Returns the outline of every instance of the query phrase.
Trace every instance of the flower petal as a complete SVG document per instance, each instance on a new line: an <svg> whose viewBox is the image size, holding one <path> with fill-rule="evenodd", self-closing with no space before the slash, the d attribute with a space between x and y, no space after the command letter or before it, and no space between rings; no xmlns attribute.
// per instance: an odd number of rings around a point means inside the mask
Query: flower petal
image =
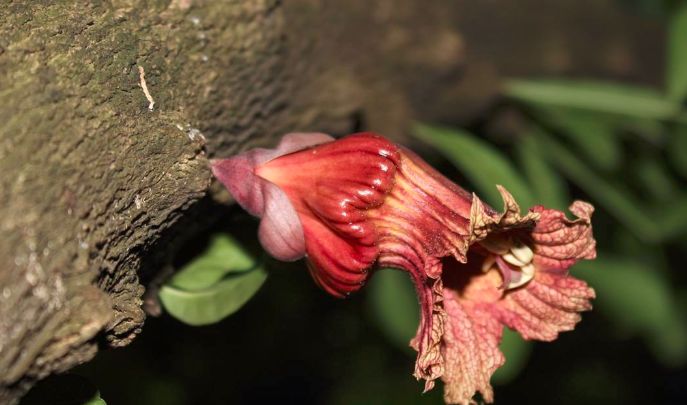
<svg viewBox="0 0 687 405"><path fill-rule="evenodd" d="M576 215L578 219L568 220L563 212L538 206L533 208L532 211L538 213L540 218L531 235L534 245L534 251L535 255L534 262L539 270L564 272L579 259L592 259L596 257L595 247L596 243L593 237L591 223L591 215L594 209L590 204L580 201L575 201L569 208L572 213Z"/></svg>
<svg viewBox="0 0 687 405"><path fill-rule="evenodd" d="M261 244L270 255L279 260L286 261L294 261L302 258L305 252L305 239L302 224L293 206L284 192L275 185L267 181L260 179L262 183L262 194L264 198L264 210L258 233Z"/></svg>
<svg viewBox="0 0 687 405"><path fill-rule="evenodd" d="M212 172L227 188L235 200L245 209L252 214L263 218L259 230L259 238L264 248L275 258L285 261L292 261L303 257L305 250L305 241L302 226L295 210L285 193L275 185L255 174L256 168L265 163L280 156L315 145L334 140L330 136L320 133L294 133L285 135L275 149L255 149L227 159L211 161Z"/></svg>
<svg viewBox="0 0 687 405"><path fill-rule="evenodd" d="M504 211L500 214L496 213L492 208L486 205L475 195L473 195L473 203L471 208L470 221L471 230L470 235L470 244L483 240L490 234L494 232L503 232L514 229L523 228L533 228L539 217L539 213L531 210L524 217L520 215L520 208L514 198L504 187L497 185L497 188L503 198L504 204Z"/></svg>
<svg viewBox="0 0 687 405"><path fill-rule="evenodd" d="M260 166L256 171L257 175L278 185L287 195L297 212L303 227L309 266L315 280L327 291L337 296L344 296L360 288L368 276L368 270L376 260L379 252L376 228L368 218L366 211L383 203L384 199L394 184L394 177L399 160L397 147L382 137L368 132L348 136L340 140L290 154L270 161Z"/></svg>
<svg viewBox="0 0 687 405"><path fill-rule="evenodd" d="M253 215L262 217L264 209L265 201L263 180L255 175L255 169L265 163L280 156L309 147L334 140L331 136L321 133L291 133L283 136L277 147L273 149L257 148L232 157L227 159L216 159L211 161L211 168L214 175L229 191L234 199L246 210Z"/></svg>
<svg viewBox="0 0 687 405"><path fill-rule="evenodd" d="M435 386L435 380L444 374L444 363L442 351L442 340L445 332L446 314L443 307L443 289L441 279L425 279L425 281L415 281L421 308L421 317L416 336L410 341L410 346L418 352L415 366L414 375L418 380L425 379L424 393L430 390Z"/></svg>
<svg viewBox="0 0 687 405"><path fill-rule="evenodd" d="M508 292L501 301L494 304L499 320L511 328L517 331L526 339L549 341L555 340L560 332L572 330L581 318L579 312L591 309L590 299L595 297L594 291L584 282L569 276L553 273L538 272L533 280L523 288Z"/></svg>
<svg viewBox="0 0 687 405"><path fill-rule="evenodd" d="M444 292L444 308L446 312L447 324L443 339L444 373L442 377L445 384L444 391L444 398L447 404L472 404L474 394L479 391L486 402L493 402L493 390L490 384L490 378L497 368L504 364L505 359L498 346L501 339L503 326L495 316L491 307L483 303L464 299L458 291L452 288L446 288ZM479 276L472 279L470 289L479 296L479 290L486 288L489 296L498 293L496 289L501 282L498 272L493 271Z"/></svg>
<svg viewBox="0 0 687 405"><path fill-rule="evenodd" d="M379 237L380 254L378 262L381 266L398 268L407 271L413 280L418 294L421 310L420 324L411 345L418 352L414 375L418 379L425 379L425 391L432 389L435 380L444 373L441 345L447 315L443 311L442 258L449 257L455 262L465 262L470 228L469 220L472 203L472 195L448 180L409 150L401 149L400 160L395 178L395 184L382 206L368 211L368 215L375 223Z"/></svg>
<svg viewBox="0 0 687 405"><path fill-rule="evenodd" d="M594 241L591 235L590 216L593 210L590 204L575 202L570 210L581 218L573 221L567 220L562 212L535 207L524 216L520 216L520 209L510 194L504 188L498 187L504 199L504 211L499 215L474 196L471 212L471 243L483 241L489 247L495 248L503 240L489 236L510 233L531 243L534 256L526 274L517 257L496 257L495 261L500 271L481 271L485 261L492 259L480 249L468 253L467 264L455 263L445 266L442 277L444 285L443 304L446 315L445 334L443 338L445 395L446 403L469 404L475 392L480 392L487 403L493 401L493 393L489 380L494 371L503 364L504 358L498 347L504 325L517 331L526 339L553 341L561 331L572 330L580 318L579 312L591 309L590 301L594 296L594 291L584 282L568 276L565 270L577 260L594 257ZM522 283L515 282L514 275L531 278ZM522 263L531 257L523 249L523 255ZM521 269L511 271L510 263ZM504 282L513 289L503 289ZM487 249L489 254L498 249Z"/></svg>
<svg viewBox="0 0 687 405"><path fill-rule="evenodd" d="M425 381L425 391L434 387L434 380L441 377L446 384L444 397L448 403L461 404L473 403L472 397L478 391L488 403L494 399L489 377L505 360L498 347L504 325L517 330L527 339L554 340L561 331L571 330L580 319L579 312L590 309L594 291L583 282L567 275L567 269L577 260L595 257L595 242L591 233L592 205L576 201L569 209L580 218L569 221L562 212L537 206L524 215L513 198L503 187L497 186L503 198L505 210L499 213L442 176L413 153L373 133L359 133L335 141L325 134L290 134L273 150L259 149L222 161L213 162L213 171L242 206L255 215L262 216L259 235L262 244L274 257L290 261L306 254L311 275L328 293L344 297L365 283L373 264L407 270L415 284L421 307L420 325L411 344L418 352L414 376Z"/></svg>
<svg viewBox="0 0 687 405"><path fill-rule="evenodd" d="M505 291L501 288L502 278L498 271L481 272L478 255L470 253L467 264L455 264L444 269L444 309L446 313L446 324L443 342L445 397L447 404L472 404L472 396L479 391L487 403L493 401L493 392L489 382L491 375L506 361L498 348L504 325L516 330L526 339L549 341L556 339L560 332L571 330L580 319L579 312L591 309L590 299L594 298L594 291L584 282L569 276L557 273L537 272L532 280L521 288Z"/></svg>

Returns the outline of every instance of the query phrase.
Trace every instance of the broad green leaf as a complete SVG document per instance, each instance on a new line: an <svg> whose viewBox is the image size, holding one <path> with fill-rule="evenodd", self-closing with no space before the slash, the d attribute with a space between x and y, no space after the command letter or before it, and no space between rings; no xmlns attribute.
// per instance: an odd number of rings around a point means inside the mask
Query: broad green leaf
<svg viewBox="0 0 687 405"><path fill-rule="evenodd" d="M671 161L672 165L682 177L687 178L687 125L677 125L672 132L668 149L668 154Z"/></svg>
<svg viewBox="0 0 687 405"><path fill-rule="evenodd" d="M263 267L258 267L252 270L230 274L213 285L204 289L196 290L185 290L169 285L162 286L159 293L160 300L164 307L171 315L185 323L195 326L206 325L218 322L241 308L257 291L265 281L267 274Z"/></svg>
<svg viewBox="0 0 687 405"><path fill-rule="evenodd" d="M204 325L217 322L238 310L254 295L263 283L267 275L265 269L252 258L232 239L228 235L220 234L212 237L208 247L200 256L190 262L161 287L159 294L161 303L172 316L190 325Z"/></svg>
<svg viewBox="0 0 687 405"><path fill-rule="evenodd" d="M595 260L580 262L575 266L574 274L589 282L596 292L595 308L627 332L631 334L639 334L645 337L652 348L662 361L671 364L683 364L687 359L687 347L685 315L677 306L674 294L662 272L657 271L638 261L615 256L601 256Z"/></svg>
<svg viewBox="0 0 687 405"><path fill-rule="evenodd" d="M495 186L501 184L513 195L522 207L530 207L535 203L528 185L505 155L489 143L470 133L462 130L421 124L416 124L413 133L417 138L433 146L443 154L466 175L490 205L500 208L502 204L502 200Z"/></svg>
<svg viewBox="0 0 687 405"><path fill-rule="evenodd" d="M636 198L615 184L610 183L598 175L567 149L549 136L541 132L537 137L541 145L546 148L546 153L551 163L556 166L579 187L588 193L592 198L593 202L602 206L614 217L634 233L639 238L646 242L657 242L661 236L660 231L653 220L647 214L645 210L635 204Z"/></svg>
<svg viewBox="0 0 687 405"><path fill-rule="evenodd" d="M516 144L516 150L520 166L527 179L538 202L548 207L562 210L566 209L569 203L569 198L567 186L559 174L554 171L542 154L543 153L535 137L527 135Z"/></svg>
<svg viewBox="0 0 687 405"><path fill-rule="evenodd" d="M107 405L105 401L101 398L99 393L96 393L96 394L92 399L87 402L86 402L82 405Z"/></svg>
<svg viewBox="0 0 687 405"><path fill-rule="evenodd" d="M670 18L668 30L668 49L667 76L668 94L671 99L678 102L684 101L687 96L687 1L677 1L676 6L670 14Z"/></svg>
<svg viewBox="0 0 687 405"><path fill-rule="evenodd" d="M407 273L394 269L381 269L374 274L367 288L372 311L383 333L400 348L408 350L411 338L415 335L419 322L419 305L415 289L410 278Z"/></svg>
<svg viewBox="0 0 687 405"><path fill-rule="evenodd" d="M551 80L510 80L505 83L504 93L511 98L531 105L554 106L615 114L659 120L684 119L678 116L680 112L680 105L667 99L659 92L653 89L603 82L583 81Z"/></svg>
<svg viewBox="0 0 687 405"><path fill-rule="evenodd" d="M494 373L491 381L495 384L506 384L516 378L528 362L532 349L532 342L526 341L516 332L504 327L502 342L501 341L500 348L506 359L505 364Z"/></svg>
<svg viewBox="0 0 687 405"><path fill-rule="evenodd" d="M167 284L171 285L180 289L192 290L196 290L210 287L216 283L228 273L242 272L250 270L254 268L256 264L255 260L248 255L232 238L225 234L217 234L212 237L206 250L186 265L180 271L175 274Z"/></svg>

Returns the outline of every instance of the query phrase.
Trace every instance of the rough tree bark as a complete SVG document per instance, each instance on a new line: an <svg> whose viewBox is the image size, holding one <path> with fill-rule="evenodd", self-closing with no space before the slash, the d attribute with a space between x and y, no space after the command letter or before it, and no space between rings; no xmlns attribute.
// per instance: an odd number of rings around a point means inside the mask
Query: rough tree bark
<svg viewBox="0 0 687 405"><path fill-rule="evenodd" d="M181 229L177 226L207 191L211 178L205 152L226 155L257 144L267 144L288 130L322 130L341 134L360 126L401 136L413 118L459 121L474 118L496 95L499 73L573 73L624 76L649 82L659 68L656 45L661 42L658 25L619 13L605 1L562 0L547 14L533 12L550 6L549 0L526 0L509 6L469 1L378 0L372 1L264 0L228 1L154 0L146 2L115 0L107 2L17 1L0 6L0 325L0 403L14 403L37 380L91 359L99 347L129 344L143 325L141 271L156 272L158 254ZM144 69L147 86L155 102L152 112L140 84L139 67ZM596 33L593 46L577 38L581 26ZM525 26L509 17L509 9L528 19Z"/></svg>

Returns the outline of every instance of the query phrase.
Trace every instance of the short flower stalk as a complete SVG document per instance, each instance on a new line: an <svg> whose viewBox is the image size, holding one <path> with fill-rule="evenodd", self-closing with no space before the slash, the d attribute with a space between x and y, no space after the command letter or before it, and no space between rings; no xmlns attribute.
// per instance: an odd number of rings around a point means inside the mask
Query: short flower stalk
<svg viewBox="0 0 687 405"><path fill-rule="evenodd" d="M573 329L580 318L579 312L590 309L594 291L584 282L568 275L567 269L578 260L595 258L595 248L590 219L594 207L581 201L574 202L569 209L579 218L570 221L562 212L535 205L523 216L513 197L499 186L505 208L501 214L483 203L480 199L447 179L412 152L373 133L359 133L336 140L324 134L287 134L275 150L258 149L227 159L214 161L212 167L214 174L246 210L262 218L258 235L264 248L277 259L294 260L305 257L313 278L327 292L338 297L344 297L360 288L377 267L392 267L408 272L415 284L421 308L421 321L411 345L418 353L414 376L425 381L425 390L432 389L437 379L443 379L445 401L451 404L469 404L478 391L487 402L493 402L493 392L488 379L506 361L498 348L504 325L517 331L526 339L553 341L560 332Z"/></svg>

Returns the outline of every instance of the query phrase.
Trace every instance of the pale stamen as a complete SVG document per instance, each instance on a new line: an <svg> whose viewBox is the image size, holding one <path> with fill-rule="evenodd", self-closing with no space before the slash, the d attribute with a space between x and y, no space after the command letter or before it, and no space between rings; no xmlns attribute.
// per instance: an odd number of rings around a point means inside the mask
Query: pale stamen
<svg viewBox="0 0 687 405"><path fill-rule="evenodd" d="M530 281L534 276L535 268L532 262L534 257L534 253L530 247L518 241L504 238L492 238L479 243L491 254L486 256L482 264L481 268L483 272L487 272L493 269L498 269L501 273L503 280L503 288L507 290L519 287Z"/></svg>
<svg viewBox="0 0 687 405"><path fill-rule="evenodd" d="M528 264L526 263L531 263L534 257L533 251L525 244L518 244L517 242L510 248L510 252L518 259L522 262Z"/></svg>

